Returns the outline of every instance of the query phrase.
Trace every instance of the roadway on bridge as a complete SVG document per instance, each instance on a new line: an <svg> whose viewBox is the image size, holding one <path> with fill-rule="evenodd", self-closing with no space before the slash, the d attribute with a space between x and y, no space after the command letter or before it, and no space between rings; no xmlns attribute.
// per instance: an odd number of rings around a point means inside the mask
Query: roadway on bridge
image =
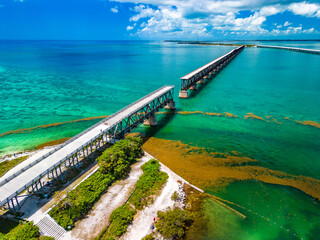
<svg viewBox="0 0 320 240"><path fill-rule="evenodd" d="M191 78L195 75L199 73L218 62L225 57L227 57L227 56L232 54L235 50L236 51L242 47L242 46L239 47L230 51L224 55L212 61L197 69L186 75L180 78L183 80L187 80Z"/></svg>
<svg viewBox="0 0 320 240"><path fill-rule="evenodd" d="M320 50L312 49L299 48L291 47L278 46L266 45L257 45L257 47L264 48L269 48L280 49L292 51L303 52L315 54L320 54Z"/></svg>
<svg viewBox="0 0 320 240"><path fill-rule="evenodd" d="M85 144L89 144L91 140L95 139L101 135L101 131L103 132L111 128L120 121L133 114L140 109L155 99L161 96L167 92L174 88L174 86L165 86L137 101L100 122L98 125L86 133L81 135L81 132L78 138L54 152L53 153L31 167L27 169L23 172L19 174L19 168L11 170L11 173L14 178L7 182L3 184L0 188L0 206L4 205L7 201L7 199L11 199L16 196L21 192L28 186L31 185L33 180L38 179L40 175L44 177L48 170L58 165L64 158L70 154L76 153L80 147L81 147ZM16 171L17 177L13 175ZM5 180L2 177L1 180Z"/></svg>

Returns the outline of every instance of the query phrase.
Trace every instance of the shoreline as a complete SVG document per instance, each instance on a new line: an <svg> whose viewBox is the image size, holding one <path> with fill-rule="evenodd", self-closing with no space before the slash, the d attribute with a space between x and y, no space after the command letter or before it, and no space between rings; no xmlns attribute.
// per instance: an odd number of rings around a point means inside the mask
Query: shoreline
<svg viewBox="0 0 320 240"><path fill-rule="evenodd" d="M139 211L132 224L128 226L128 230L121 239L126 239L127 236L134 236L143 237L150 233L150 224L152 223L152 219L156 216L156 212L165 210L166 207L173 207L174 205L171 200L172 193L177 190L178 185L174 187L173 185L177 185L177 181L180 181L190 186L200 192L205 193L202 189L190 183L185 176L175 172L178 169L173 168L162 162L162 157L159 158L158 154L153 155L144 147L143 147L146 159L157 159L161 166L160 170L166 172L174 181L168 181L157 197L154 203ZM78 223L79 227L73 231L78 230L72 234L71 231L66 233L62 239L71 239L75 240L80 239L88 239L88 237L92 231L96 231L106 224L101 224L100 220L106 218L105 213L106 205L100 205L103 204L110 204L115 208L120 206L119 203L126 197L122 196L114 203L114 197L120 192L118 182L113 187L119 190L111 191L114 196L113 198L109 196L108 200L103 201L104 194L89 213L86 218ZM225 208L244 220L246 217L244 214L234 209L232 204L230 205L228 201L206 193L207 197L217 204ZM51 145L57 141L51 141L46 143L44 147L39 150L31 151L30 154L34 154L43 152L58 145ZM293 187L316 199L318 199L299 188ZM276 183L270 183L286 187L288 185ZM122 187L126 187L130 194L130 186L122 185ZM169 141L171 140L155 139L159 141ZM256 180L264 182L262 178ZM49 202L43 206L48 207ZM109 215L113 211L109 210ZM84 233L85 238L81 237ZM152 138L146 141L152 141ZM181 154L179 150L175 151ZM37 212L41 211L40 207ZM39 216L37 213L36 220ZM170 153L170 149L166 149ZM172 141L176 143L178 141ZM60 138L61 143L63 142Z"/></svg>
<svg viewBox="0 0 320 240"><path fill-rule="evenodd" d="M70 231L65 233L61 238L70 240L93 239L104 229L109 222L109 218L112 211L124 203L132 191L136 182L142 174L141 166L148 161L155 158L150 154L144 150L144 156L141 157L137 163L133 165L128 178L115 182L106 193L102 195L100 200L95 205L85 218L78 222L75 227ZM165 211L168 207L170 208L174 207L175 203L171 198L172 194L176 191L179 191L179 182L189 185L192 188L202 193L204 192L175 173L161 162L160 163L160 170L167 173L169 177L167 182L155 199L154 203L147 206L138 212L134 222L130 225L126 234L119 239L126 239L127 234L134 236L141 235L141 238L145 236L149 231L152 220L156 215L158 211ZM57 199L55 197L44 203L42 203L36 211L32 213L27 211L27 219L32 221L36 224L41 220L56 203ZM73 189L98 169L96 167L91 169L91 168L76 180L67 185L66 188L60 191L66 194L66 189ZM40 150L35 150L32 155L43 155L51 148L47 147ZM34 208L38 208L34 201L29 207ZM23 207L26 208L28 204Z"/></svg>
<svg viewBox="0 0 320 240"><path fill-rule="evenodd" d="M288 180L291 181L284 184L285 180L278 184L276 179L271 179L271 178L263 180L263 177L259 177L255 180L267 183L272 184L289 187L292 187L301 191L311 197L320 201L320 194L317 194L313 191L308 191L302 190L301 184L293 184L298 178L302 178L303 182L312 181L315 185L318 181L320 186L320 180L310 177L305 177L301 175L297 176L283 172L257 166L253 166L251 167L247 167L249 172L250 171L254 174L252 171L256 171L259 175L264 171L268 171L268 175L273 172L275 176L282 177L288 176ZM53 148L58 146L70 138L63 138L56 140L50 141L39 145L34 148L37 150L29 150L15 154L15 156L11 155L5 155L4 157L0 157L0 162L8 161L16 159L23 156L30 156L23 162L27 163L29 158L37 154L45 149L48 151ZM185 147L198 151L200 150L203 154L202 148L200 148L185 144L183 144L179 141L160 139L151 137L145 142L155 139L159 141L170 142L174 142L181 143ZM154 156L149 153L153 151L146 150L144 142L143 147L144 151L152 157L157 160L164 166L173 171L174 168L170 168L165 165L158 156ZM243 157L243 159L234 160L230 160L230 164L240 160L242 164L243 163L248 162L257 162L257 160ZM198 190L204 191L189 182L185 180L188 184ZM236 179L230 182L241 181L247 179L246 177L244 178L241 177L241 179ZM224 187L225 183L224 185L221 181L221 186ZM174 173L178 176L183 177L176 173ZM179 152L181 150L177 149L175 150ZM304 188L306 188L306 184ZM225 177L228 178L228 176Z"/></svg>

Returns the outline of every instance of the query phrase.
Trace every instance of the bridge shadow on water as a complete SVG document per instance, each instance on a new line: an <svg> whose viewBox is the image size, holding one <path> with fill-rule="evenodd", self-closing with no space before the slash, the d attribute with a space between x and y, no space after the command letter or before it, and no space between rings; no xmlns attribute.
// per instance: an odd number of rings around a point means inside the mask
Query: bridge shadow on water
<svg viewBox="0 0 320 240"><path fill-rule="evenodd" d="M162 114L156 114L157 120L157 125L155 126L144 126L144 130L140 131L136 131L141 134L140 135L143 140L143 142L146 142L150 137L154 137L162 128L170 122L177 116L176 111L177 113L178 109L174 110L166 110L166 112Z"/></svg>
<svg viewBox="0 0 320 240"><path fill-rule="evenodd" d="M199 92L209 84L212 83L217 75L217 74L214 75L209 76L209 78L204 81L205 82L201 84L197 84L197 90L189 90L189 98L195 97L198 93Z"/></svg>

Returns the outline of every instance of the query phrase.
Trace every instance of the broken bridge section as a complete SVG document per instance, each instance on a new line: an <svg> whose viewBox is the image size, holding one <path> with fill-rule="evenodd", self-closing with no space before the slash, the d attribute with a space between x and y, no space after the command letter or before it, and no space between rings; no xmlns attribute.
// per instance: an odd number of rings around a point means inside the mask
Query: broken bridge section
<svg viewBox="0 0 320 240"><path fill-rule="evenodd" d="M211 76L215 75L219 72L236 56L244 49L244 46L241 46L237 48L232 50L226 54L201 67L186 75L181 78L181 89L179 92L179 97L182 98L187 98L189 97L188 93L188 89L193 90L197 90L197 84L203 84L205 80L210 78Z"/></svg>

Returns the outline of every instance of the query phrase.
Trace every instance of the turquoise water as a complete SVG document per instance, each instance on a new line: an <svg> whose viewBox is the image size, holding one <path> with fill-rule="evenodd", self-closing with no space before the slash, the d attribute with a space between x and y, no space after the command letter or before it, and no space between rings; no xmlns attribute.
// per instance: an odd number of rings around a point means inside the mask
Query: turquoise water
<svg viewBox="0 0 320 240"><path fill-rule="evenodd" d="M184 45L172 43L142 42L43 41L15 42L0 43L0 134L13 130L97 116L108 115L165 84L176 84L175 94L178 111L228 112L237 115L237 118L218 117L198 114L184 115L165 115L160 117L160 126L152 129L142 126L138 130L156 137L174 140L180 140L186 143L225 152L237 151L246 156L257 159L260 166L293 174L313 177L319 179L320 161L320 129L295 122L308 120L320 123L320 56L272 49L246 48L216 77L188 99L177 99L181 76L230 51L233 47ZM234 182L222 192L210 192L240 205L246 209L237 209L249 217L244 221L235 217L230 212L220 209L213 204L207 206L209 222L220 227L219 235L214 227L207 233L208 239L213 235L218 239L317 239L316 234L320 228L320 203L300 191L291 188L253 182ZM98 120L64 124L57 127L40 128L24 133L7 135L0 137L0 154L28 149L45 142L75 135L93 124ZM320 49L320 42L296 42L280 43L270 42L271 45L281 45ZM273 116L278 122L243 118L249 112L268 120L265 116ZM262 216L275 220L276 224L269 224ZM222 230L223 226L233 226L234 231ZM249 214L248 208L258 214Z"/></svg>

